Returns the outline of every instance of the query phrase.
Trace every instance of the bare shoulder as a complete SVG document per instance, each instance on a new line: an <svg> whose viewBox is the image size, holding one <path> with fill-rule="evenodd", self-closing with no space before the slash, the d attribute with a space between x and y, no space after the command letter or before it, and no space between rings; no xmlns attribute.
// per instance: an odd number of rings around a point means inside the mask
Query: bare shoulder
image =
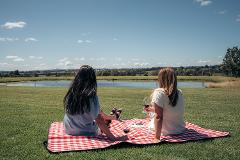
<svg viewBox="0 0 240 160"><path fill-rule="evenodd" d="M161 93L165 93L165 92L163 88L156 88L155 90L154 88L154 92Z"/></svg>
<svg viewBox="0 0 240 160"><path fill-rule="evenodd" d="M162 97L166 96L165 92L163 88L158 88L154 89L153 95L160 97Z"/></svg>

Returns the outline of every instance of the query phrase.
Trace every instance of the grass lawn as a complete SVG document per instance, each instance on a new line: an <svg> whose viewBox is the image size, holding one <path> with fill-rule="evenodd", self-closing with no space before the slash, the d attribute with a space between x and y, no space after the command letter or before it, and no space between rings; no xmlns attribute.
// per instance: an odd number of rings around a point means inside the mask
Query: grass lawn
<svg viewBox="0 0 240 160"><path fill-rule="evenodd" d="M43 141L47 139L48 129L52 121L62 121L64 113L62 101L67 88L42 88L20 87L10 87L0 86L0 124L1 128L0 137L0 159L92 159L117 159L121 160L126 159L142 160L151 159L165 159L163 160L173 159L239 159L240 153L240 98L240 93L239 89L215 88L193 89L182 89L185 97L186 108L185 119L190 122L194 123L206 128L231 132L231 137L202 141L190 142L179 144L175 144L167 143L148 146L122 145L105 149L99 150L75 152L71 152L58 154L50 154L43 146ZM111 88L99 88L98 93L103 110L108 113L113 106L124 108L122 119L139 118L144 118L142 111L142 99L151 93L151 90L139 89Z"/></svg>

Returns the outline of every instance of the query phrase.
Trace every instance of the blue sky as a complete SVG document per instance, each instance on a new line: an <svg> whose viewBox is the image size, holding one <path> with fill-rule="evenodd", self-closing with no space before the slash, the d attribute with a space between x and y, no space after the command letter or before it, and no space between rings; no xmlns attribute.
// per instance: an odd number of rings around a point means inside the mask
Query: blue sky
<svg viewBox="0 0 240 160"><path fill-rule="evenodd" d="M0 70L34 70L38 69L73 68L78 68L83 64L89 64L96 68L130 68L164 66L212 65L221 63L226 51L227 47L239 46L240 42L240 0L50 0L43 0L39 1L35 0L0 0Z"/></svg>

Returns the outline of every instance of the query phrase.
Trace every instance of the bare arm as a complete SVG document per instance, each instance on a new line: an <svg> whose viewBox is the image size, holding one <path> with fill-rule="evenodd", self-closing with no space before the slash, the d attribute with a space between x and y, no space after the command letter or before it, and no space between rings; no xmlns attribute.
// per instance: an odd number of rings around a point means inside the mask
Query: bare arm
<svg viewBox="0 0 240 160"><path fill-rule="evenodd" d="M153 105L155 112L154 122L155 132L155 140L160 140L161 132L162 128L163 114L163 109L159 106L157 104L153 103Z"/></svg>
<svg viewBox="0 0 240 160"><path fill-rule="evenodd" d="M115 140L116 140L115 136L111 133L108 127L105 122L103 117L101 113L99 114L98 115L96 119L96 122L98 126L101 130L102 132L106 134L106 135L109 139L114 141Z"/></svg>
<svg viewBox="0 0 240 160"><path fill-rule="evenodd" d="M116 117L112 115L108 115L101 111L100 113L102 116L104 120L116 120Z"/></svg>

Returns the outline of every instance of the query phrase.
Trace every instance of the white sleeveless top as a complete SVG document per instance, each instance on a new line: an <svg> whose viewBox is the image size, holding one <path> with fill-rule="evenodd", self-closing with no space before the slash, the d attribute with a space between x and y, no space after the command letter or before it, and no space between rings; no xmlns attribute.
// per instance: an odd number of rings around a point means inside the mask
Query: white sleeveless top
<svg viewBox="0 0 240 160"><path fill-rule="evenodd" d="M174 107L169 104L169 100L168 96L164 93L164 89L162 88L158 88L154 90L152 97L152 102L150 103L154 103L156 104L163 109L163 116L162 129L161 134L164 135L179 134L183 132L184 132L185 128L184 115L184 99L181 91L179 89L178 92L178 98L177 103ZM150 122L149 127L152 130L154 130L154 118L152 118Z"/></svg>

